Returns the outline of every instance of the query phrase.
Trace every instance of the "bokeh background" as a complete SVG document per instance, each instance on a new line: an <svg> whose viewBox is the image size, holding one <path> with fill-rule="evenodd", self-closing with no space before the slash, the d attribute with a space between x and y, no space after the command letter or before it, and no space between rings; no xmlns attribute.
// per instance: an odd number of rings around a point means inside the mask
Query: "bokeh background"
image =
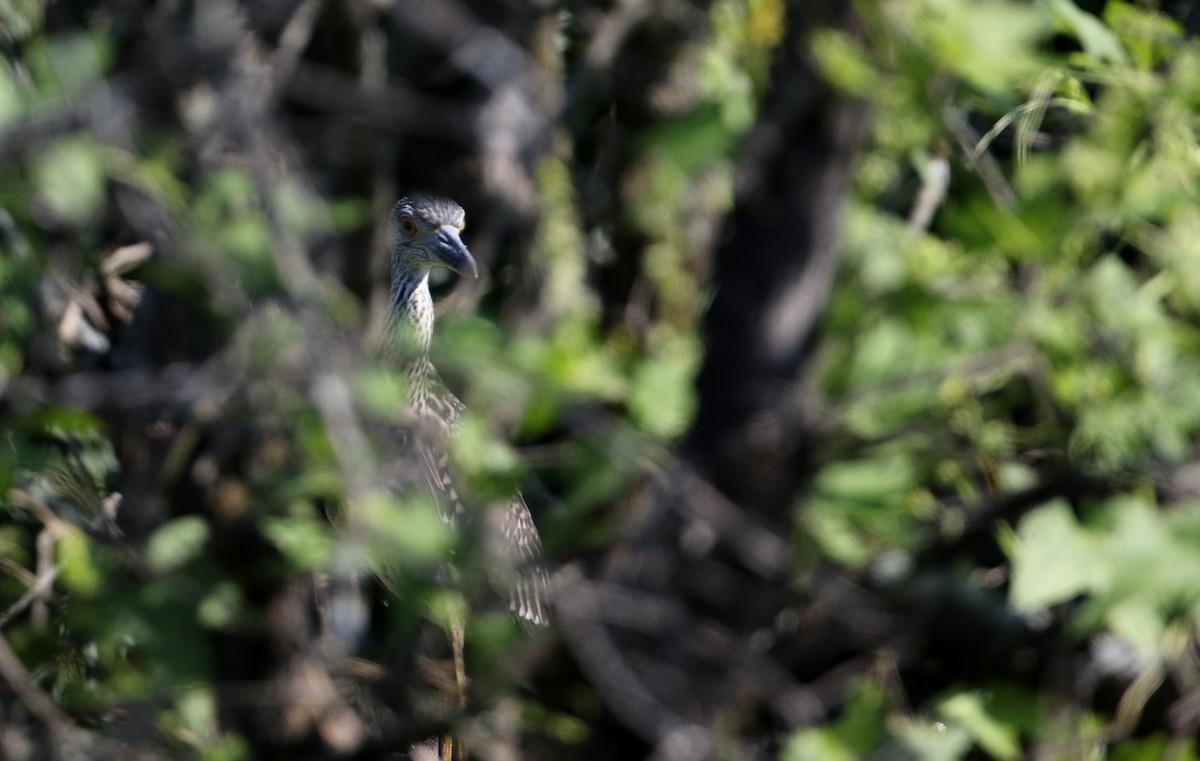
<svg viewBox="0 0 1200 761"><path fill-rule="evenodd" d="M996 759L1196 759L1200 714L1200 193L1200 3L1112 0L614 0L0 0L0 758L405 759L413 742L451 732L479 759ZM435 364L471 410L454 450L470 500L484 506L522 488L541 527L555 591L555 626L523 634L490 591L478 535L446 532L424 493L393 493L378 474L406 454L389 434L403 417L404 372L375 358L388 281L386 212L410 188L450 195L465 207L479 280L436 279ZM370 630L350 653L329 646L331 573L357 572ZM470 700L463 710L447 697L444 626L466 607Z"/></svg>

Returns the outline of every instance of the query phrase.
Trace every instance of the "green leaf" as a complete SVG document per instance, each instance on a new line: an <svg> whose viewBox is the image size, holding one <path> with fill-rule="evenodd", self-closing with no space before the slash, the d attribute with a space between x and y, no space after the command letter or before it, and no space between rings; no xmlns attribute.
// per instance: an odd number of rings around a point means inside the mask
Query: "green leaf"
<svg viewBox="0 0 1200 761"><path fill-rule="evenodd" d="M208 523L199 516L184 516L167 522L154 531L146 542L145 559L149 566L155 570L163 572L179 568L202 553L211 533Z"/></svg>
<svg viewBox="0 0 1200 761"><path fill-rule="evenodd" d="M240 588L235 584L228 582L216 584L201 601L197 609L198 620L204 625L216 629L226 629L236 622L242 610L243 600Z"/></svg>
<svg viewBox="0 0 1200 761"><path fill-rule="evenodd" d="M1145 599L1135 598L1124 601L1111 609L1105 620L1113 633L1119 636L1143 657L1151 659L1157 659L1166 629L1166 623L1161 612L1153 602Z"/></svg>
<svg viewBox="0 0 1200 761"><path fill-rule="evenodd" d="M943 3L937 5L938 14L931 13L924 20L929 46L941 63L983 91L999 94L1008 92L1018 80L1031 75L1041 68L1035 45L1049 33L1046 15L1041 11L1021 3L1005 2L983 3Z"/></svg>
<svg viewBox="0 0 1200 761"><path fill-rule="evenodd" d="M909 459L900 453L884 453L872 458L840 462L832 464L823 469L817 478L816 491L829 498L861 503L894 503L902 500L904 495L914 482L914 474Z"/></svg>
<svg viewBox="0 0 1200 761"><path fill-rule="evenodd" d="M1031 612L1040 610L1096 588L1104 583L1112 571L1099 552L1095 540L1078 525L1068 504L1062 500L1055 500L1033 511L1023 519L1016 534L1016 555L1012 558L1013 576L1009 596L1011 605L1018 611Z"/></svg>
<svg viewBox="0 0 1200 761"><path fill-rule="evenodd" d="M643 149L660 152L684 173L691 173L716 159L723 158L731 153L740 132L730 128L723 118L725 114L724 105L719 102L708 102L698 106L686 115L667 122L645 134L641 139Z"/></svg>
<svg viewBox="0 0 1200 761"><path fill-rule="evenodd" d="M72 137L56 141L34 159L33 169L34 181L39 202L63 224L81 228L95 219L104 196L106 179L104 148L90 138Z"/></svg>
<svg viewBox="0 0 1200 761"><path fill-rule="evenodd" d="M780 756L781 761L854 761L860 758L858 754L844 745L836 734L828 730L817 729L799 731L787 742Z"/></svg>
<svg viewBox="0 0 1200 761"><path fill-rule="evenodd" d="M43 100L79 94L100 80L108 66L113 47L109 36L102 33L92 33L84 32L43 38L34 42L26 57Z"/></svg>
<svg viewBox="0 0 1200 761"><path fill-rule="evenodd" d="M245 740L241 736L231 733L225 733L217 740L206 744L198 750L200 761L242 761L251 757L250 750Z"/></svg>
<svg viewBox="0 0 1200 761"><path fill-rule="evenodd" d="M401 500L387 494L377 492L366 495L354 508L374 567L385 573L398 566L418 567L446 560L455 538L442 521L437 509L425 495L413 499Z"/></svg>
<svg viewBox="0 0 1200 761"><path fill-rule="evenodd" d="M1172 739L1161 733L1157 733L1149 737L1125 740L1113 746L1107 757L1107 761L1162 761L1167 758L1176 761L1196 761L1195 739L1191 739L1184 742Z"/></svg>
<svg viewBox="0 0 1200 761"><path fill-rule="evenodd" d="M93 560L90 540L81 530L73 526L68 526L58 540L56 548L57 561L60 568L60 577L67 588L85 595L92 595L101 588L102 578Z"/></svg>
<svg viewBox="0 0 1200 761"><path fill-rule="evenodd" d="M851 94L863 96L870 96L878 85L878 78L859 42L843 32L831 29L819 29L812 34L811 51L826 78L835 86Z"/></svg>
<svg viewBox="0 0 1200 761"><path fill-rule="evenodd" d="M393 369L380 367L364 371L353 377L352 384L355 400L380 419L398 422L402 420L407 413L408 385L408 375Z"/></svg>
<svg viewBox="0 0 1200 761"><path fill-rule="evenodd" d="M797 732L788 740L780 754L781 761L850 761L867 757L883 743L886 736L885 722L887 715L886 699L882 689L872 682L863 682L844 708L841 716L831 725L823 728L807 729Z"/></svg>
<svg viewBox="0 0 1200 761"><path fill-rule="evenodd" d="M947 722L955 722L965 727L981 748L998 761L1011 761L1021 757L1021 750L1019 734L1016 728L992 715L989 705L979 691L958 693L942 701L938 711L946 718Z"/></svg>
<svg viewBox="0 0 1200 761"><path fill-rule="evenodd" d="M959 761L967 756L974 744L972 736L966 727L956 723L949 725L939 721L935 722L917 717L904 723L898 734L903 745L911 754L909 758L925 761Z"/></svg>
<svg viewBox="0 0 1200 761"><path fill-rule="evenodd" d="M647 432L665 438L680 435L686 428L690 420L695 402L692 384L697 358L684 353L674 355L650 358L638 367L632 378L629 399L629 405L632 416Z"/></svg>
<svg viewBox="0 0 1200 761"><path fill-rule="evenodd" d="M1104 4L1104 19L1128 50L1138 68L1144 71L1150 71L1171 59L1183 37L1183 30L1179 22L1163 13L1150 9L1145 9L1117 0L1110 0Z"/></svg>
<svg viewBox="0 0 1200 761"><path fill-rule="evenodd" d="M371 221L371 211L370 204L360 198L348 198L336 201L330 204L328 211L333 229L339 232L347 232L360 229Z"/></svg>
<svg viewBox="0 0 1200 761"><path fill-rule="evenodd" d="M1097 62L1119 64L1127 64L1130 59L1115 33L1097 17L1081 9L1071 0L1043 0L1058 26L1070 30L1081 43L1086 54Z"/></svg>
<svg viewBox="0 0 1200 761"><path fill-rule="evenodd" d="M196 737L208 741L216 734L217 720L216 700L212 689L206 686L198 686L185 689L176 699L176 707L181 725Z"/></svg>
<svg viewBox="0 0 1200 761"><path fill-rule="evenodd" d="M285 517L268 517L263 519L260 525L264 535L296 569L311 570L326 569L330 567L335 549L335 541L330 524L314 515L312 509L299 505L292 509L292 515Z"/></svg>

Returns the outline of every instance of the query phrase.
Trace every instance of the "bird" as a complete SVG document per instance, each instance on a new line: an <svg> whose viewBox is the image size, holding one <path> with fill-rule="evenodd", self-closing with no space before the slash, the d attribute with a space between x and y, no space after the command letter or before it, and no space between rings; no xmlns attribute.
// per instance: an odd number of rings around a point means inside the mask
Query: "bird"
<svg viewBox="0 0 1200 761"><path fill-rule="evenodd" d="M449 446L466 406L444 386L430 358L436 314L429 286L430 270L441 266L470 279L479 276L476 262L460 237L465 225L465 210L454 200L417 191L403 196L391 209L389 225L391 269L391 288L383 341L385 355L408 362L408 407L413 423L407 445L435 498L444 521L456 528L470 517L452 474ZM511 613L526 629L549 624L548 592L549 580L542 558L541 540L529 510L519 491L513 493L499 520L488 524L498 535L487 543L501 548L493 559L505 568L484 569L504 578ZM465 624L459 616L449 624L458 707L466 707ZM456 757L453 737L445 736L438 744L442 758L466 757L460 745Z"/></svg>
<svg viewBox="0 0 1200 761"><path fill-rule="evenodd" d="M411 455L416 458L445 522L456 528L471 518L454 478L449 446L465 408L462 402L446 388L430 358L436 314L429 286L430 271L441 266L470 279L478 276L477 264L461 238L465 225L465 211L455 200L416 191L403 196L392 208L390 216L391 288L383 339L385 353L397 359L407 359L408 391L407 403L414 425L407 444ZM525 627L540 627L549 624L549 578L543 561L541 540L527 504L519 492L513 492L499 520L490 524L497 534L489 543L500 547L499 557L489 559L507 567L486 569L505 580L511 613Z"/></svg>

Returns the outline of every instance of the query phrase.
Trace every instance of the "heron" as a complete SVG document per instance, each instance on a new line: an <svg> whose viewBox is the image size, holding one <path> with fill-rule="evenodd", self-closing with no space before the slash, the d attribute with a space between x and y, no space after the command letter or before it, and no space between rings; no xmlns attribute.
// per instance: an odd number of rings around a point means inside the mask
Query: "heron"
<svg viewBox="0 0 1200 761"><path fill-rule="evenodd" d="M471 518L455 480L450 457L450 444L465 408L462 402L446 388L430 358L436 314L429 286L430 271L441 266L469 279L479 276L476 262L461 238L465 225L465 210L453 200L425 193L408 193L395 204L390 213L391 288L384 339L385 354L408 363L408 407L414 423L414 434L409 437L409 456L415 458L435 498L444 521L456 528ZM500 557L495 559L507 567L498 570L505 578L509 610L524 627L540 627L549 624L549 580L542 558L541 540L528 506L519 492L513 492L499 520L492 525L498 535L488 543L501 547ZM465 706L464 623L461 619L450 622L450 634L460 709Z"/></svg>

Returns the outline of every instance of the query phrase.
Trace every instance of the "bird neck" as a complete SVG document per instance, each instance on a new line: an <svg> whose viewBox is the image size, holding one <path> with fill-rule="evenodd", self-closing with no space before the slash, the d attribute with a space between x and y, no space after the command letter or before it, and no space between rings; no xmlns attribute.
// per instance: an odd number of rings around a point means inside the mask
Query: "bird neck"
<svg viewBox="0 0 1200 761"><path fill-rule="evenodd" d="M391 294L388 312L387 347L389 351L407 354L411 358L413 348L417 349L421 358L427 357L432 338L434 322L434 307L428 284L428 271L418 272L406 267L393 266Z"/></svg>

